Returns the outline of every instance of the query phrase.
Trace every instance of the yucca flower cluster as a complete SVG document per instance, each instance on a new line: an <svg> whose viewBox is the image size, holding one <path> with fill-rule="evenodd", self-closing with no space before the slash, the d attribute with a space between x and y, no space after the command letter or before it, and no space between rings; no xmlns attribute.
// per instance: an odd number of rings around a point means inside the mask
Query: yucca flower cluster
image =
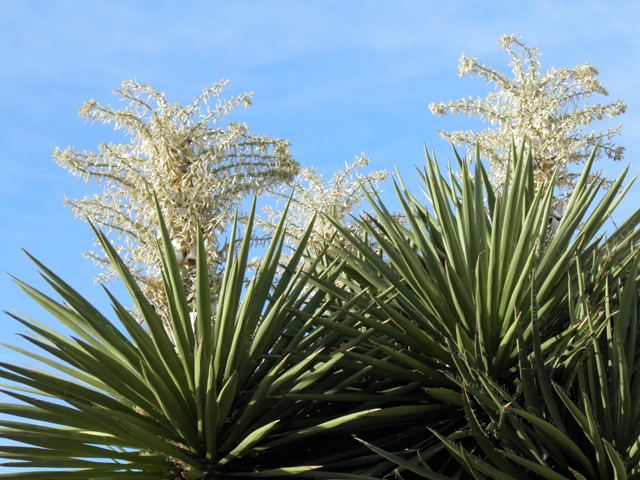
<svg viewBox="0 0 640 480"><path fill-rule="evenodd" d="M169 103L163 94L148 86L133 82L123 82L121 87L113 92L128 104L120 110L91 101L84 103L79 114L88 120L115 124L115 129L123 129L132 140L127 144L101 143L97 151L55 150L54 159L72 174L88 182L93 179L104 186L104 192L77 200L66 200L76 217L87 219L109 232L115 232L122 241L113 245L133 271L144 292L158 308L164 306L157 245L158 226L153 197L155 193L172 232L172 244L181 265L191 301L194 295L195 257L198 224L203 230L213 294L219 289L224 253L228 247L222 236L237 213L243 219L242 201L249 195L260 195L273 186L291 180L298 171L298 163L294 161L288 149L290 142L252 133L245 124L231 123L222 128L216 125L236 107L249 108L252 94L245 94L225 100L219 98L227 82L220 82L207 89L187 107ZM106 268L102 279L108 281L116 274L108 259L95 251L85 254Z"/></svg>
<svg viewBox="0 0 640 480"><path fill-rule="evenodd" d="M608 91L599 83L597 69L588 63L571 68L564 68L541 71L537 46L528 47L513 35L503 35L497 42L510 56L513 78L490 66L486 66L477 59L463 54L458 67L458 76L469 75L495 84L495 91L488 94L486 98L473 100L471 97L445 103L432 103L429 107L433 114L443 116L449 113L469 115L490 123L491 127L479 132L467 131L439 132L442 137L454 144L474 148L478 142L482 155L489 160L493 187L499 189L504 186L506 167L503 160L509 157L512 140L518 145L524 144L533 151L536 186L546 183L554 169L558 169L556 184L558 195L554 206L556 213L561 214L580 174L570 170L570 164L583 164L596 145L598 158L605 156L614 160L621 160L625 148L612 143L612 138L620 133L621 124L595 134L589 127L597 120L610 119L626 112L626 104L620 100L607 103L590 103L586 100L594 94L608 96Z"/></svg>
<svg viewBox="0 0 640 480"><path fill-rule="evenodd" d="M379 185L388 179L391 173L383 169L364 174L361 170L369 165L370 160L362 153L350 164L345 161L345 169L335 171L329 181L324 181L316 168L312 167L301 168L293 183L292 205L287 216L287 242L289 246L297 245L303 237L312 221L314 221L313 233L309 246L319 252L325 248L325 241L333 239L340 243L336 228L328 219L327 215L348 226L353 233L360 231L356 222L352 221L352 216L360 214L360 208L367 193L380 190ZM266 206L263 210L268 217L257 222L265 231L274 231L282 214L281 209L276 206ZM278 200L286 200L291 194L291 186L282 184L274 194Z"/></svg>
<svg viewBox="0 0 640 480"><path fill-rule="evenodd" d="M92 178L104 187L104 192L82 199L66 200L76 217L89 220L109 233L114 232L120 241L112 243L154 306L164 312L167 306L159 266L157 218L153 198L154 193L171 232L171 243L176 253L191 306L195 297L195 258L198 227L202 228L207 254L212 303L217 297L222 281L221 271L229 245L225 239L229 226L236 217L241 224L245 223L247 215L242 202L249 196L285 196L294 187L292 213L288 221L288 245L297 244L315 213L328 213L343 218L352 213L363 197L359 190L359 180L375 186L390 175L383 171L360 175L359 170L369 163L363 154L326 184L313 168L300 169L289 150L290 142L251 132L245 124L231 123L221 126L225 117L236 107L249 108L252 92L225 100L220 95L229 82L222 81L205 90L188 106L168 103L164 94L147 85L129 81L114 91L127 105L119 110L90 101L81 106L80 115L88 120L113 124L132 138L128 144L100 143L97 151L55 150L54 160L75 176L89 182ZM274 207L267 210L267 217L259 223L263 231L254 233L253 244L268 244L282 211ZM92 251L85 255L104 267L105 273L99 278L106 283L114 277L115 271L107 257ZM320 230L309 241L317 250L332 229L322 219L318 223Z"/></svg>

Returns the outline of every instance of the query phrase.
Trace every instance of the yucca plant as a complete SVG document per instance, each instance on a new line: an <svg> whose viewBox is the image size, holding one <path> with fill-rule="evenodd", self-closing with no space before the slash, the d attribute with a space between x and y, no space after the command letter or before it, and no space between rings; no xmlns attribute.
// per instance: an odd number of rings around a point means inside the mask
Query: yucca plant
<svg viewBox="0 0 640 480"><path fill-rule="evenodd" d="M332 251L341 261L338 267L345 289L316 279L312 281L348 304L355 331L362 326L377 331L369 340L370 352L344 353L371 367L373 374L398 380L403 373L419 384L433 400L465 410L465 416L458 411L439 429L433 429L444 443L436 444L427 440L403 447L423 448L421 456L406 461L415 467L423 460L428 466L426 478L446 478L450 475L475 475L464 452L473 452L484 461L491 450L472 426L468 396L471 390L486 397L491 384L514 399L521 395L540 420L559 427L564 424L563 410L553 398L555 385L566 389L573 385L594 339L608 328L608 309L615 308L609 287L624 281L637 255L634 248L640 236L636 228L640 220L639 210L605 240L597 236L609 215L630 187L620 190L626 170L598 202L599 180L588 181L594 154L587 163L556 232L549 231L554 179L537 191L534 186L532 157L514 148L504 189L495 195L478 156L473 178L466 163L456 155L461 172L459 178L450 173L448 183L427 153L427 170L420 172L431 207L426 207L400 183L396 188L407 224L395 221L378 197L369 198L376 215L361 223L373 243L353 236L346 229L334 224L351 248ZM493 432L502 418L486 415L476 421L483 428ZM458 455L441 455L453 439L460 440ZM528 468L502 461L512 476ZM494 410L502 413L506 397L500 395ZM519 440L503 448L525 448ZM500 448L500 439L491 439L492 448ZM390 459L404 459L378 450ZM531 361L538 367L533 374Z"/></svg>
<svg viewBox="0 0 640 480"><path fill-rule="evenodd" d="M16 279L17 285L75 334L70 338L31 319L11 314L33 332L26 338L49 355L14 349L50 367L47 371L1 363L0 375L14 384L4 392L21 402L0 404L0 413L17 416L24 421L0 421L0 435L18 444L0 446L0 455L17 467L48 469L8 474L4 478L89 479L212 479L232 477L379 478L397 468L403 475L430 478L564 478L574 470L578 479L635 476L640 455L635 441L638 411L636 277L639 210L606 240L594 237L626 191L616 194L625 176L597 203L598 182L588 183L591 157L556 233L547 229L554 185L535 191L531 156L514 155L505 189L495 196L482 165L477 160L473 179L466 163L458 158L461 175L446 182L430 156L422 176L432 207L426 208L400 184L396 188L407 223L392 218L378 197L370 198L376 215L361 223L368 237L357 238L335 221L334 225L348 245L344 250L331 241L328 253L308 260L308 272L297 270L311 227L286 266L279 265L284 242L283 219L254 279L245 286L250 234L246 235L236 255L230 250L218 304L211 309L203 238L199 238L196 312L190 311L168 230L159 213L163 276L171 324L167 326L146 299L102 232L95 232L130 293L142 321L142 325L110 294L121 331L53 273L36 260L63 305Z"/></svg>
<svg viewBox="0 0 640 480"><path fill-rule="evenodd" d="M402 385L398 390L387 381L370 380L367 371L344 359L344 353L365 341L373 332L362 331L354 338L319 325L315 319L325 317L332 298L310 286L297 268L312 227L285 266L279 266L284 240L282 220L253 280L244 285L251 234L246 234L237 255L230 251L218 303L212 312L203 238L198 239L197 278L197 311L190 312L168 230L158 209L164 285L170 311L170 329L144 297L134 279L101 231L94 231L128 290L143 321L139 321L108 292L122 329L115 326L68 285L34 258L48 283L63 300L62 304L16 279L17 285L73 333L71 338L30 318L9 314L32 332L24 337L46 354L9 347L48 366L47 370L1 363L0 376L13 383L1 391L18 402L0 404L0 413L17 417L17 421L0 420L0 435L14 444L0 446L0 457L12 460L8 465L27 469L19 473L0 474L0 478L59 479L214 479L234 476L257 477L282 477L296 475L319 478L370 478L353 472L360 471L373 475L390 469L390 464L350 438L350 432L377 431L376 439L404 437L403 423L420 419L426 422L444 406L420 404L420 398L409 395L418 385ZM236 244L234 227L229 245ZM247 226L250 232L255 204ZM337 273L324 279L331 284Z"/></svg>

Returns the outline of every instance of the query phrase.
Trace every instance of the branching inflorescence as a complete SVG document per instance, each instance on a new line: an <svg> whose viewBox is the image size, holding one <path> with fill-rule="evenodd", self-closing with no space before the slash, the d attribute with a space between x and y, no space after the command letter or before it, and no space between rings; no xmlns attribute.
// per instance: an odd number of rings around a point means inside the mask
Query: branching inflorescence
<svg viewBox="0 0 640 480"><path fill-rule="evenodd" d="M74 149L58 150L54 153L55 160L74 175L88 182L93 179L104 186L104 192L79 200L66 200L76 217L84 217L109 232L115 232L122 241L113 245L130 267L134 266L136 277L146 294L158 307L164 305L157 244L157 218L153 197L155 193L172 232L172 243L181 265L186 287L193 290L197 229L202 228L205 240L213 295L217 293L226 248L223 235L238 210L242 218L241 203L247 196L260 194L278 184L290 182L299 170L288 149L290 142L252 133L244 124L230 123L223 129L217 125L234 107L248 108L252 94L244 94L226 101L219 98L227 82L220 82L207 89L190 105L185 107L167 102L163 94L146 85L124 81L122 87L114 91L128 104L120 110L102 106L94 101L86 102L80 110L80 115L93 121L115 124L116 129L124 129L131 140L128 144L100 143L98 150L81 153ZM103 279L109 281L115 272L105 257L94 251L86 255L104 266L106 271ZM191 300L196 291L188 291Z"/></svg>
<svg viewBox="0 0 640 480"><path fill-rule="evenodd" d="M358 181L374 186L389 176L388 172L358 173L369 161L362 155L326 184L312 167L301 169L290 153L288 141L252 133L245 124L231 123L221 126L224 117L236 107L249 108L252 94L248 93L225 100L219 96L228 82L222 81L205 90L188 106L168 103L163 94L149 86L129 81L114 91L127 105L119 110L89 100L80 109L80 115L88 120L115 124L115 128L124 130L131 140L127 144L100 143L97 151L55 150L54 160L75 176L89 182L92 178L104 187L103 192L90 197L64 201L72 207L74 216L88 220L109 233L116 234L118 241L112 243L133 273L144 293L161 313L166 311L166 298L163 290L157 234L157 218L153 196L157 196L162 213L168 224L190 304L195 298L195 269L197 230L202 228L207 252L212 303L218 294L228 247L225 234L236 216L243 224L247 214L242 201L251 196L271 195L280 198L294 192L287 229L289 245L296 244L316 212L327 213L341 219L352 213L364 196L358 189ZM264 235L252 237L257 244L268 240L275 229L281 212L277 207L267 209L267 217L258 222ZM115 277L115 271L106 257L93 251L85 255L105 268L99 279L105 283ZM322 220L317 223L319 229L308 244L317 249L333 233L328 223Z"/></svg>
<svg viewBox="0 0 640 480"><path fill-rule="evenodd" d="M606 156L614 160L621 160L625 147L613 145L612 138L620 133L621 124L597 133L587 129L594 121L617 116L625 112L626 104L620 100L609 103L590 104L586 99L595 94L609 95L597 78L598 70L588 63L574 67L541 71L537 46L528 47L512 35L504 35L497 43L511 56L512 78L497 70L463 54L458 69L458 76L469 75L495 84L495 91L488 94L485 99L465 99L430 105L431 113L441 116L451 113L473 116L493 125L479 133L471 131L439 132L441 136L456 145L465 145L473 149L479 143L482 155L489 159L494 188L501 189L504 185L506 166L502 160L509 157L512 141L519 146L523 143L533 150L536 186L545 183L557 167L558 197L554 204L557 213L561 214L580 174L569 169L570 164L583 164L594 147L598 147L598 157Z"/></svg>

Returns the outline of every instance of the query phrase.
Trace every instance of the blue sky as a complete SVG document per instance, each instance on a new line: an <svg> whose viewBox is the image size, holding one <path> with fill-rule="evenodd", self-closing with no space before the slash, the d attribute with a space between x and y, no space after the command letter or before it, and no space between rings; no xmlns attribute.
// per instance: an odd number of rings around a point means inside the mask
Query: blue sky
<svg viewBox="0 0 640 480"><path fill-rule="evenodd" d="M428 104L468 96L484 96L493 86L455 74L462 52L506 71L508 57L495 42L502 34L514 34L530 45L539 44L543 68L571 67L588 61L597 67L611 100L624 99L629 111L617 120L625 125L616 142L628 148L622 164L603 161L599 166L612 178L629 162L632 175L640 173L640 98L637 92L640 75L639 2L626 0L613 3L602 1L452 1L447 3L430 1L190 1L58 1L0 0L0 166L3 180L0 192L0 269L41 287L35 268L19 249L26 248L105 311L108 307L100 288L92 283L99 270L80 256L93 245L90 229L61 204L65 195L74 198L98 192L97 185L84 185L52 162L54 148L94 149L100 140L119 139L110 126L84 124L75 109L91 97L104 104L117 101L111 92L122 80L135 79L165 92L169 102L188 103L206 87L223 78L229 79L228 96L254 90L253 107L234 116L255 132L291 140L294 157L304 166L315 165L327 176L364 150L376 169L393 169L395 163L405 176L411 176L414 164L423 163L423 142L443 160L451 156L451 148L437 136L437 129L481 128L481 124L459 116L439 118L430 114ZM0 307L15 308L37 318L47 318L5 275L0 276ZM619 221L640 203L640 196L634 188L620 210ZM3 334L24 330L6 316L1 321ZM2 351L0 360L16 359L14 353ZM4 341L19 343L17 337L4 335Z"/></svg>

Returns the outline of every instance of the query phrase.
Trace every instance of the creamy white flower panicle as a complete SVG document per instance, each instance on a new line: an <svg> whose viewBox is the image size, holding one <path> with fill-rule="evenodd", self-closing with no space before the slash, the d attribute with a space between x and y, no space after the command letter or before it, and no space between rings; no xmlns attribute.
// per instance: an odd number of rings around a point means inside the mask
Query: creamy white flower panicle
<svg viewBox="0 0 640 480"><path fill-rule="evenodd" d="M66 200L76 217L89 220L107 233L115 233L120 241L112 242L147 296L162 316L167 306L159 267L158 226L153 194L157 197L172 239L171 243L180 266L189 301L195 312L195 271L198 224L202 228L208 260L212 305L218 294L228 247L225 239L236 212L242 225L248 213L242 209L242 200L255 195L288 197L293 186L296 192L288 216L287 243L292 246L300 240L314 212L327 213L344 222L364 198L357 180L375 185L389 176L384 170L363 175L358 171L369 163L363 155L344 170L335 173L331 181L325 183L313 168L301 169L288 150L289 142L251 133L245 124L229 123L223 128L218 125L227 114L237 106L248 108L252 93L224 100L219 97L227 82L223 81L204 91L190 106L167 103L163 94L146 85L129 81L113 92L127 103L119 110L89 100L80 110L80 115L88 120L115 124L115 128L124 130L131 140L126 144L100 143L97 151L79 152L75 149L55 150L54 157L56 162L87 183L94 178L104 189L102 193L82 199ZM264 230L266 235L251 237L255 245L268 240L283 212L274 207L267 210L268 218L256 221ZM334 230L325 219L319 218L310 246L317 251L324 246L322 238L330 238ZM107 258L97 252L87 252L87 256L102 266L105 272L98 280L107 282L116 275ZM261 259L252 259L251 266L257 268Z"/></svg>
<svg viewBox="0 0 640 480"><path fill-rule="evenodd" d="M242 222L246 214L241 208L241 203L247 196L260 195L292 180L300 168L288 150L289 142L251 133L245 124L229 123L223 128L217 125L235 107L249 108L252 94L244 94L224 101L220 95L227 82L220 82L207 89L189 106L168 103L163 94L146 85L130 82L122 82L122 87L114 91L127 104L119 110L89 100L80 110L80 115L88 120L115 124L115 128L124 130L131 140L126 144L101 143L96 151L80 152L72 148L54 151L55 161L79 178L89 182L92 178L104 187L104 191L91 197L66 201L76 217L88 219L108 233L115 232L120 240L113 245L134 273L144 292L157 308L166 306L160 274L157 231L158 227L153 197L155 192L172 237L172 245L176 252L189 298L193 300L195 293L195 266L198 223L203 230L209 265L213 299L219 290L222 267L227 248L222 234L227 230L237 211ZM87 255L103 266L105 270L102 280L109 281L115 274L107 259L99 253L89 251Z"/></svg>
<svg viewBox="0 0 640 480"><path fill-rule="evenodd" d="M340 238L334 238L336 231L325 215L334 218L354 233L358 233L359 229L352 220L352 216L357 215L365 196L363 188L372 193L374 189L378 191L377 186L388 179L391 174L384 170L362 173L361 169L368 166L370 160L362 153L350 164L345 162L345 169L334 172L331 179L326 183L315 168L301 168L291 184L294 188L291 208L287 216L287 243L292 246L300 241L315 215L315 221L309 245L317 254L325 248L325 240L332 240L342 244ZM269 205L263 209L268 218L258 220L259 225L266 231L274 232L282 211ZM281 201L289 198L290 188L282 186L275 194Z"/></svg>
<svg viewBox="0 0 640 480"><path fill-rule="evenodd" d="M586 99L594 94L609 95L597 79L598 71L588 63L576 66L572 69L564 68L541 72L537 46L527 48L517 37L505 35L497 43L511 56L512 78L499 71L463 54L458 67L458 76L469 75L495 84L495 91L488 94L485 99L463 99L440 104L432 103L429 107L432 113L441 116L449 113L470 115L490 123L492 127L479 133L470 131L439 132L442 137L457 145L466 145L472 150L478 142L482 154L489 159L494 187L498 190L504 185L506 170L505 159L509 158L512 139L519 148L524 142L533 152L536 186L545 183L556 167L558 194L554 207L560 216L579 176L569 170L569 165L583 163L597 145L599 158L606 156L614 160L621 160L625 147L615 146L611 139L619 134L622 124L596 134L589 127L594 121L617 116L625 112L626 104L620 100L609 103L590 104Z"/></svg>

